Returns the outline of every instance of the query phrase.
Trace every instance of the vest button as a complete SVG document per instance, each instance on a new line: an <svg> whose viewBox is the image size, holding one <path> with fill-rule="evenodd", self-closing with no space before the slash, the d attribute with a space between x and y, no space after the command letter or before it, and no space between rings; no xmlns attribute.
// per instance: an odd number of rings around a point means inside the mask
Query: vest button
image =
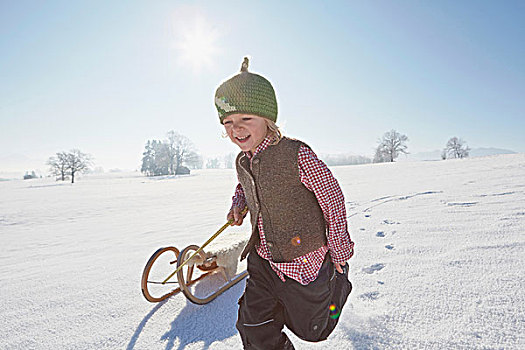
<svg viewBox="0 0 525 350"><path fill-rule="evenodd" d="M253 160L253 164L258 164L259 163L259 159L257 158Z"/></svg>

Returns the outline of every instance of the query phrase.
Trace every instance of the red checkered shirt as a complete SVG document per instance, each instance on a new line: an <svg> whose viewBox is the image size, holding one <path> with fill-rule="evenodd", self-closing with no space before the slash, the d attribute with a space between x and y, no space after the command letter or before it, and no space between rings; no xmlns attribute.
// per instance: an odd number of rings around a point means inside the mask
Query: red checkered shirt
<svg viewBox="0 0 525 350"><path fill-rule="evenodd" d="M348 231L344 196L337 181L328 168L309 147L301 146L298 153L298 163L300 180L305 187L314 193L323 212L325 219L328 224L327 245L316 250L294 259L290 262L279 263L273 262L271 253L267 246L263 226L262 216L260 214L257 222L260 238L260 243L257 247L257 252L260 256L268 261L281 280L285 281L284 275L304 285L308 284L316 279L327 252L329 251L333 262L344 263L352 257L354 244L351 240ZM236 188L233 198L233 205L242 208L246 206L245 194L240 182ZM267 136L256 149L253 155L249 152L244 153L251 160L255 155L265 150L273 140Z"/></svg>

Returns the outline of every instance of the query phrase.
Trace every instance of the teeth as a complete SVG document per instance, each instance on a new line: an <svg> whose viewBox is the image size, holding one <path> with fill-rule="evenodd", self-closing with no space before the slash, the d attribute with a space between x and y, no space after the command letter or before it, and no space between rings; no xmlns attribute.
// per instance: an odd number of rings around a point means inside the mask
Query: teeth
<svg viewBox="0 0 525 350"><path fill-rule="evenodd" d="M242 140L246 140L244 139L248 138L249 134L248 136L242 137L237 137L237 139Z"/></svg>

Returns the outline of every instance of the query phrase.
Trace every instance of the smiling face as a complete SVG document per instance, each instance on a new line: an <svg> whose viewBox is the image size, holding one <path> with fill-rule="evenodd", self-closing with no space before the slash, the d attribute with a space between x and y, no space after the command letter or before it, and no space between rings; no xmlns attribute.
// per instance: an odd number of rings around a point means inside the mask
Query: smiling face
<svg viewBox="0 0 525 350"><path fill-rule="evenodd" d="M243 152L251 151L253 153L257 147L264 139L267 136L268 130L267 124L264 118L258 116L247 114L233 114L224 118L223 122L226 132L233 143L237 144Z"/></svg>

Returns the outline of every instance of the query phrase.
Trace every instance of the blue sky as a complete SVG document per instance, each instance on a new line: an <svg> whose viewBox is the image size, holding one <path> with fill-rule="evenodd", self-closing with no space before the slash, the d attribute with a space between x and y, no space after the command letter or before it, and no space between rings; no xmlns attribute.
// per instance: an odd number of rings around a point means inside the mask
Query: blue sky
<svg viewBox="0 0 525 350"><path fill-rule="evenodd" d="M472 147L498 147L525 153L525 39L525 1L342 1L320 2L294 1L111 1L47 1L1 1L0 8L0 158L15 154L25 155L42 163L55 152L77 148L94 156L96 164L105 168L138 168L146 139L163 139L166 132L173 129L189 137L203 154L216 155L237 151L229 141L221 137L222 130L212 102L215 89L222 80L237 72L244 55L251 55L250 69L271 79L278 96L279 106L278 123L287 135L303 139L319 153L348 152L371 156L377 139L385 132L393 128L409 137L409 151L413 153L441 149L451 136L461 137Z"/></svg>

